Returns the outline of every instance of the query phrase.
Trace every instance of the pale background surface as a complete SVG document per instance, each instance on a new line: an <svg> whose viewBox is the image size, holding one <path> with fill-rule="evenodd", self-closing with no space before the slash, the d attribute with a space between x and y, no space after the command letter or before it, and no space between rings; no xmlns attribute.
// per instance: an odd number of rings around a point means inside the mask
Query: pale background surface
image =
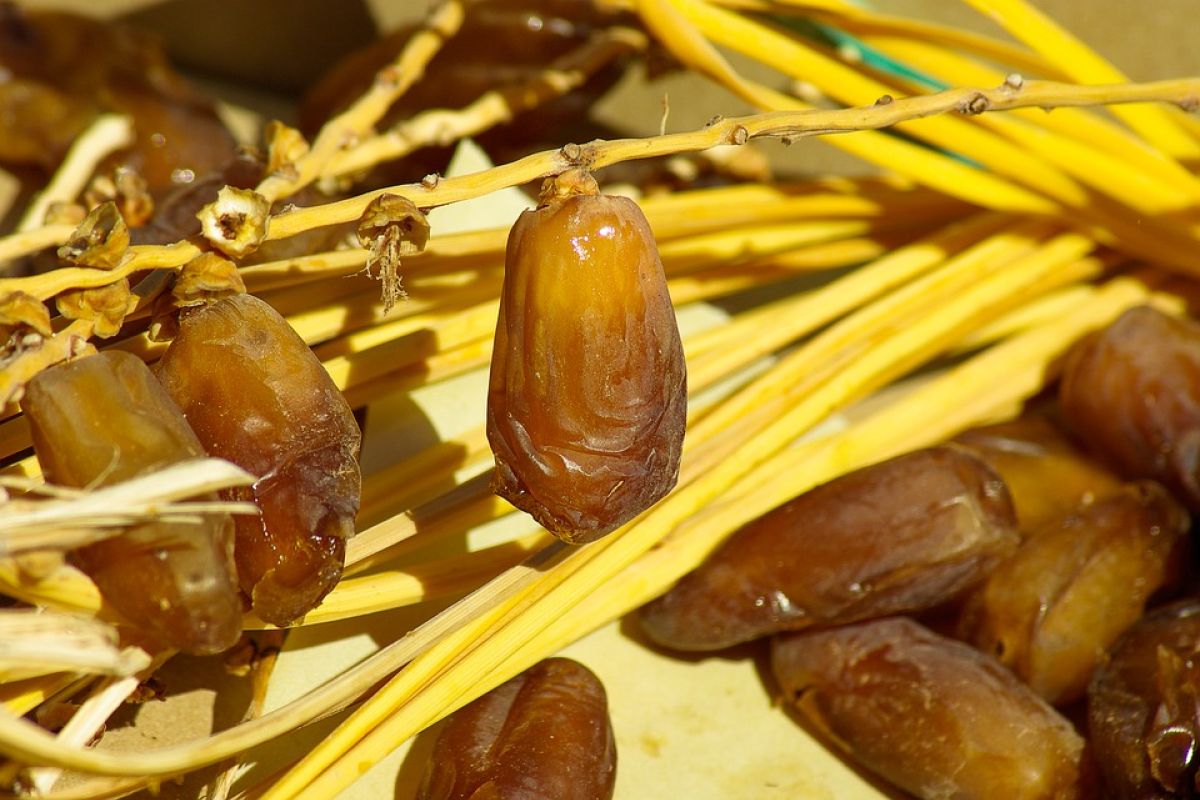
<svg viewBox="0 0 1200 800"><path fill-rule="evenodd" d="M751 646L732 656L681 661L648 649L614 624L569 647L565 653L592 666L607 687L619 747L618 800L681 798L696 800L844 799L877 797L881 795L818 745L774 705L762 678L762 651ZM162 32L176 58L232 103L253 104L285 119L289 113L287 90L304 85L339 53L372 36L375 23L385 30L422 11L424 2L329 2L318 0L172 0L46 0L32 3L112 16L132 13L135 20ZM1193 28L1200 0L1037 0L1037 4L1093 45L1134 78L1145 80L1200 73L1200 51ZM208 730L215 717L222 726L235 719L245 694L239 683L221 677L213 661L178 659L161 674L167 688L185 693L177 702L146 705L106 736L105 746L139 749ZM394 638L430 607L298 631L291 636L273 683L271 704L280 704ZM671 98L670 131L696 127L717 113L730 116L751 110L722 90L692 77L670 77L649 87L630 80L597 111L604 120L630 135L657 134L664 92ZM474 373L414 397L439 433L448 434L477 424L482 417L483 375ZM423 735L406 761L407 744L366 775L345 798L411 797L429 738ZM988 21L953 0L875 0L878 8L997 33ZM866 167L821 142L809 140L787 151L788 166L816 172L860 172ZM277 768L298 746L325 735L332 723L321 723L253 753L264 775ZM493 224L508 224L524 199L511 195L507 203L492 204ZM680 318L685 325L705 326L720 318L718 310L703 307L689 310ZM162 796L196 797L197 780L163 787ZM226 701L213 710L212 698L218 687ZM445 232L451 223L444 218L437 227ZM378 431L369 447L378 449Z"/></svg>

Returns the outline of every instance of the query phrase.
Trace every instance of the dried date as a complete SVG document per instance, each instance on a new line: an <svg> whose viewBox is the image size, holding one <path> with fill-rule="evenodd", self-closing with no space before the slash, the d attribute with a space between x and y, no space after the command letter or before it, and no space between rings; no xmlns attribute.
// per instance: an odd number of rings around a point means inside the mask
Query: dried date
<svg viewBox="0 0 1200 800"><path fill-rule="evenodd" d="M488 394L487 434L496 459L495 491L562 539L574 543L592 541L636 516L669 492L677 480L686 418L686 370L679 332L654 239L644 215L631 199L598 195L591 177L568 174L551 183L542 207L522 214L510 233Z"/></svg>
<svg viewBox="0 0 1200 800"><path fill-rule="evenodd" d="M1012 496L1021 533L1025 535L1118 489L1121 485L1121 480L1102 464L1085 454L1046 417L1030 416L1011 421L969 430L956 437L954 441L968 449L991 466L1004 480Z"/></svg>
<svg viewBox="0 0 1200 800"><path fill-rule="evenodd" d="M614 795L616 751L603 685L585 666L565 658L552 658L541 662L457 712L439 734L417 800L607 800Z"/></svg>
<svg viewBox="0 0 1200 800"><path fill-rule="evenodd" d="M109 351L56 366L36 376L28 385L21 405L29 422L37 455L48 481L78 487L109 484L143 475L180 461L204 456L203 449L181 414L142 361L129 353ZM192 653L216 653L233 645L241 631L242 605L234 572L232 522L226 514L189 522L154 522L132 527L119 536L78 549L71 558L95 582L104 598L125 617L168 645Z"/></svg>
<svg viewBox="0 0 1200 800"><path fill-rule="evenodd" d="M1064 800L1080 796L1080 769L1083 741L1068 722L998 662L960 642L938 636L906 618L891 618L822 631L785 634L773 639L772 670L787 700L831 735L859 762L918 798L957 798L981 800Z"/></svg>
<svg viewBox="0 0 1200 800"><path fill-rule="evenodd" d="M1140 617L1149 598L1181 571L1189 525L1188 514L1158 483L1136 483L1039 531L993 573L968 602L962 620L963 636L984 651L994 654L1045 699L1058 705L1082 697L1093 670L1119 635Z"/></svg>
<svg viewBox="0 0 1200 800"><path fill-rule="evenodd" d="M1155 479L1168 487L1194 511L1200 511L1200 325L1190 320L1173 317L1143 305L1126 312L1109 327L1083 340L1073 349L1067 361L1060 390L1060 400L1066 421L1088 442L1116 462L1130 477Z"/></svg>
<svg viewBox="0 0 1200 800"><path fill-rule="evenodd" d="M1190 599L1152 612L1130 629L1116 645L1107 664L1098 669L1088 690L1088 727L1102 781L1111 796L1130 800L1157 800L1161 798L1192 798L1200 795L1197 777L1200 736L1200 601Z"/></svg>
<svg viewBox="0 0 1200 800"><path fill-rule="evenodd" d="M1014 551L1018 540L1012 503L1002 481L981 460L958 448L939 447L911 453L849 474L806 493L736 532L707 562L639 612L642 627L655 642L680 650L713 650L776 632L925 609L946 601L984 578L990 569Z"/></svg>
<svg viewBox="0 0 1200 800"><path fill-rule="evenodd" d="M312 352L273 308L252 295L236 295L180 312L179 333L162 358L157 373L172 398L181 407L207 452L235 463L260 478L252 487L229 491L230 498L253 500L261 510L261 518L238 518L235 553L240 584L261 619L283 627L315 607L342 576L346 539L352 535L360 497L360 473L357 461L361 435L348 404Z"/></svg>

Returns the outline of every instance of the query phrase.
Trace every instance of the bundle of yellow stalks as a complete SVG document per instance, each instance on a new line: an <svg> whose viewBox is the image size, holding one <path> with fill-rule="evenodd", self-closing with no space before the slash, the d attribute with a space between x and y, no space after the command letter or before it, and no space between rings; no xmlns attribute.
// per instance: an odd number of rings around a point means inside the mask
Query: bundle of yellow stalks
<svg viewBox="0 0 1200 800"><path fill-rule="evenodd" d="M655 505L598 542L569 547L492 493L482 402L470 406L460 431L364 475L362 504L340 582L296 626L310 626L423 604L420 623L299 699L201 738L130 754L88 746L107 721L175 653L140 640L64 553L145 520L210 511L189 499L254 479L217 458L110 487L71 489L45 484L19 400L34 376L94 348L125 350L152 364L164 351L146 329L167 276L210 250L240 258L220 227L169 245L128 245L103 267L81 264L0 280L0 304L19 295L41 303L138 276L115 322L99 310L56 318L0 363L0 479L9 496L0 507L0 593L13 600L0 619L24 645L0 657L0 772L15 789L57 799L119 797L216 764L229 777L248 751L354 705L331 735L295 753L295 762L237 796L332 798L403 743L503 682L663 593L738 528L819 483L986 422L1010 418L1057 377L1058 359L1080 338L1141 303L1182 314L1188 282L1200 269L1200 77L1135 84L1024 0L966 0L1001 24L1017 43L875 12L845 0L596 0L628 15L522 83L490 92L464 108L429 110L385 130L379 122L474 10L465 0L441 0L367 92L327 122L311 143L282 125L269 132L271 172L252 192L267 207L314 184L347 186L377 164L472 136L571 91L612 61L657 48L761 110L750 116L714 119L700 129L643 138L570 143L471 174L416 180L309 207L284 206L247 234L255 245L362 220L378 197L391 194L426 212L583 167L604 184L606 166L776 138L818 137L886 171L882 177L736 183L647 195L638 199L657 240L672 301L686 324L690 307L760 288L768 298L683 328L690 403L679 485ZM239 268L244 287L283 314L355 410L488 370L492 357L508 228L440 234L435 216L427 243L397 255L371 240ZM0 264L79 239L75 222L42 223L47 207L77 199L101 159L129 141L128 121L104 115L84 131L14 232L0 238ZM816 43L785 22L814 21L920 73L923 81ZM744 78L726 59L728 50L809 85L815 103ZM75 715L55 734L25 716L68 701ZM503 517L505 534L467 552L446 546ZM401 281L406 300L380 299L378 273ZM254 668L259 701L270 679L270 658ZM274 628L248 613L246 630Z"/></svg>

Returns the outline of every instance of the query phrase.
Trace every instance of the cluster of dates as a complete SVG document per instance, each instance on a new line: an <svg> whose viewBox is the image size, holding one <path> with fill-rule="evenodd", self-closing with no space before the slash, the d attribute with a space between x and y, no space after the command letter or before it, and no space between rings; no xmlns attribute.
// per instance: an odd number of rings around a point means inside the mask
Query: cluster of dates
<svg viewBox="0 0 1200 800"><path fill-rule="evenodd" d="M1141 306L1078 345L1068 362L1060 396L1061 417L1098 449L1089 456L1044 414L966 432L950 443L892 458L813 489L741 529L703 565L637 614L643 631L658 645L687 652L714 651L770 635L772 673L785 699L862 765L918 798L1038 799L1194 797L1198 792L1197 738L1200 734L1200 597L1186 597L1191 551L1189 509L1200 512L1193 442L1200 431L1200 326ZM457 713L435 745L420 798L443 800L487 796L603 800L612 796L616 759L601 686L584 668L556 658L531 669Z"/></svg>
<svg viewBox="0 0 1200 800"><path fill-rule="evenodd" d="M1200 597L1189 597L1190 511L1199 511L1200 325L1141 306L1077 345L1067 362L1057 415L1096 452L1088 456L1043 415L971 431L952 442L870 466L810 491L738 531L708 561L638 613L641 627L651 640L668 648L691 652L716 650L770 635L772 673L784 698L862 765L920 798L1077 798L1101 791L1112 798L1163 798L1196 796L1200 713ZM1086 719L1077 731L1070 714Z"/></svg>
<svg viewBox="0 0 1200 800"><path fill-rule="evenodd" d="M30 381L22 402L42 468L49 481L73 487L104 485L151 473L168 465L207 454L233 461L259 479L251 486L222 493L229 499L251 500L260 514L149 522L75 551L73 561L95 581L105 599L117 612L163 644L191 653L215 653L230 647L240 636L245 597L262 620L278 625L288 625L316 605L339 579L361 494L357 459L361 433L348 405L315 356L283 318L266 303L248 294L234 294L182 310L178 334L156 367L157 376L135 355L110 349L48 369Z"/></svg>

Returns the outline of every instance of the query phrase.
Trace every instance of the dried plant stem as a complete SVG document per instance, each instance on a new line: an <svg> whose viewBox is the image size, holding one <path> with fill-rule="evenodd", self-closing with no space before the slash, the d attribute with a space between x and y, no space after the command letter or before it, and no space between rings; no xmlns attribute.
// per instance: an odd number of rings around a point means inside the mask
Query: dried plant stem
<svg viewBox="0 0 1200 800"><path fill-rule="evenodd" d="M495 126L512 120L516 115L578 88L593 74L622 55L645 49L647 41L643 34L633 29L613 27L596 34L591 41L556 61L532 78L519 84L490 91L460 110L431 110L412 117L383 134L372 137L332 158L324 173L334 176L360 172L382 162L401 158L424 146L445 146L461 139L477 135Z"/></svg>
<svg viewBox="0 0 1200 800"><path fill-rule="evenodd" d="M292 211L273 218L269 239L285 238L313 228L352 221L360 216L371 200L383 193L400 194L424 208L473 198L542 178L583 162L596 169L629 160L698 151L721 144L738 143L760 137L798 137L884 128L906 121L952 112L996 111L1028 107L1046 108L1140 102L1187 103L1200 93L1200 78L1111 86L1077 86L1041 81L1026 81L1018 90L1006 86L990 89L955 89L924 96L897 99L888 104L846 109L774 112L717 121L702 130L641 139L601 141L578 147L538 153L475 175L444 179L431 189L419 183L393 187L317 207Z"/></svg>
<svg viewBox="0 0 1200 800"><path fill-rule="evenodd" d="M1047 16L1023 0L966 0L969 4L996 20L1014 36L1053 63L1075 80L1084 83L1109 83L1127 81L1126 76ZM1139 107L1115 108L1113 112L1154 146L1175 157L1187 160L1200 159L1200 141L1180 128L1178 121L1161 108ZM1192 93L1193 105L1200 95Z"/></svg>
<svg viewBox="0 0 1200 800"><path fill-rule="evenodd" d="M1033 109L1015 110L1012 116L1098 149L1140 171L1148 177L1153 176L1165 191L1195 196L1200 186L1200 179L1170 156L1152 146L1128 129L1092 109L1064 108L1050 115ZM991 85L1007 80L1004 73L951 51L918 41L893 38L880 38L866 35L865 42L935 78L974 85ZM996 118L984 116L979 121L989 123Z"/></svg>
<svg viewBox="0 0 1200 800"><path fill-rule="evenodd" d="M59 732L57 738L65 746L85 747L104 727L109 719L139 686L141 682L154 673L173 653L165 652L157 655L150 664L136 675L119 678L111 678L102 682L83 703L70 720ZM29 770L30 782L37 793L43 795L51 791L62 774L62 769L54 767L36 767Z"/></svg>
<svg viewBox="0 0 1200 800"><path fill-rule="evenodd" d="M685 344L689 357L689 381L704 386L755 358L763 356L841 316L848 311L920 275L953 254L995 232L1012 221L998 215L986 214L951 226L886 256L815 292L785 298L741 316L734 322L691 339Z"/></svg>
<svg viewBox="0 0 1200 800"><path fill-rule="evenodd" d="M144 669L149 663L149 657L137 647L121 648L112 629L103 623L68 615L24 609L8 609L0 613L0 641L6 642L5 650L0 655L0 674L5 682L64 672L109 675L124 677Z"/></svg>
<svg viewBox="0 0 1200 800"><path fill-rule="evenodd" d="M1185 272L1200 273L1197 238L1165 218L1147 219L1140 225L1130 223L1127 196L1098 205L1094 194L1057 166L1070 159L1073 174L1085 173L1093 165L1079 158L1077 143L1072 154L1055 153L1054 165L1028 151L1028 146L1003 138L960 118L943 116L911 121L899 129L935 145L965 155L1010 181L1032 190L1055 205L1057 214L1068 208L1092 236L1130 252ZM644 0L650 4L663 3L676 9L686 28L690 22L715 42L768 62L786 74L814 82L833 97L847 103L863 103L884 94L889 87L820 53L794 38L758 22L696 0ZM1191 107L1199 96L1200 79L1187 79L1188 88L1176 99L1176 104ZM994 98L979 95L965 99L964 112L984 111L993 107ZM1040 82L1017 80L1002 84L998 93L1022 94L1025 87ZM732 89L739 79L728 70L718 76ZM952 195L961 196L964 187L941 187ZM886 165L903 172L911 165L894 162ZM882 164L883 150L866 157ZM1003 208L987 199L979 201L986 207ZM681 56L683 44L675 42L675 53ZM930 184L930 175L914 177ZM1091 91L1100 87L1076 87ZM939 97L940 92L922 99Z"/></svg>
<svg viewBox="0 0 1200 800"><path fill-rule="evenodd" d="M1006 85L991 89L955 89L924 96L897 99L887 104L834 110L781 111L716 121L702 130L641 139L601 141L539 153L473 175L443 179L432 187L419 183L391 187L321 206L284 211L272 218L268 240L283 239L311 229L357 220L370 202L383 193L398 194L425 208L471 199L501 189L533 181L584 163L596 169L623 161L704 150L720 144L741 143L757 137L798 137L878 129L939 114L1006 110L1020 108L1159 102L1187 105L1200 94L1200 79L1183 79L1150 83L1107 86L1078 86L1030 80L1015 89ZM110 272L69 267L36 276L0 280L0 292L21 290L45 300L67 289L103 286L142 269L177 268L202 252L194 243L182 242L167 246L134 246L123 263ZM1056 206L1039 201L1016 207L1022 211L1053 212ZM966 168L970 180L981 187L987 182L986 174ZM9 241L0 238L0 257ZM924 159L915 153L909 162L920 163ZM995 205L981 195L983 205Z"/></svg>
<svg viewBox="0 0 1200 800"><path fill-rule="evenodd" d="M0 263L34 253L49 247L64 244L75 229L75 225L65 224L52 224L22 232L0 237ZM9 289L0 289L0 293Z"/></svg>
<svg viewBox="0 0 1200 800"><path fill-rule="evenodd" d="M17 232L27 232L42 227L47 209L56 202L72 202L81 194L101 161L110 154L132 144L134 140L134 130L130 117L114 114L101 114L75 140L49 183L27 206L16 228Z"/></svg>
<svg viewBox="0 0 1200 800"><path fill-rule="evenodd" d="M0 688L0 707L17 716L22 716L60 693L71 694L70 690L92 680L92 676L81 677L74 672L64 672L3 684Z"/></svg>
<svg viewBox="0 0 1200 800"><path fill-rule="evenodd" d="M322 128L309 151L296 162L289 174L274 174L262 181L255 191L273 202L293 194L320 176L332 158L367 134L395 101L424 74L425 67L441 48L443 43L458 31L464 19L463 3L458 0L442 0L429 14L421 28L410 39L396 60L377 74L372 86L347 109L328 121Z"/></svg>
<svg viewBox="0 0 1200 800"><path fill-rule="evenodd" d="M6 533L0 544L0 556L10 556L22 552L56 547L70 549L120 533L121 527L154 519L217 513L258 513L255 505L244 503L183 503L178 501L226 488L251 484L257 479L227 461L210 458L192 460L173 465L155 473L90 491L79 491L73 499L33 503L11 501L0 505L0 520Z"/></svg>

